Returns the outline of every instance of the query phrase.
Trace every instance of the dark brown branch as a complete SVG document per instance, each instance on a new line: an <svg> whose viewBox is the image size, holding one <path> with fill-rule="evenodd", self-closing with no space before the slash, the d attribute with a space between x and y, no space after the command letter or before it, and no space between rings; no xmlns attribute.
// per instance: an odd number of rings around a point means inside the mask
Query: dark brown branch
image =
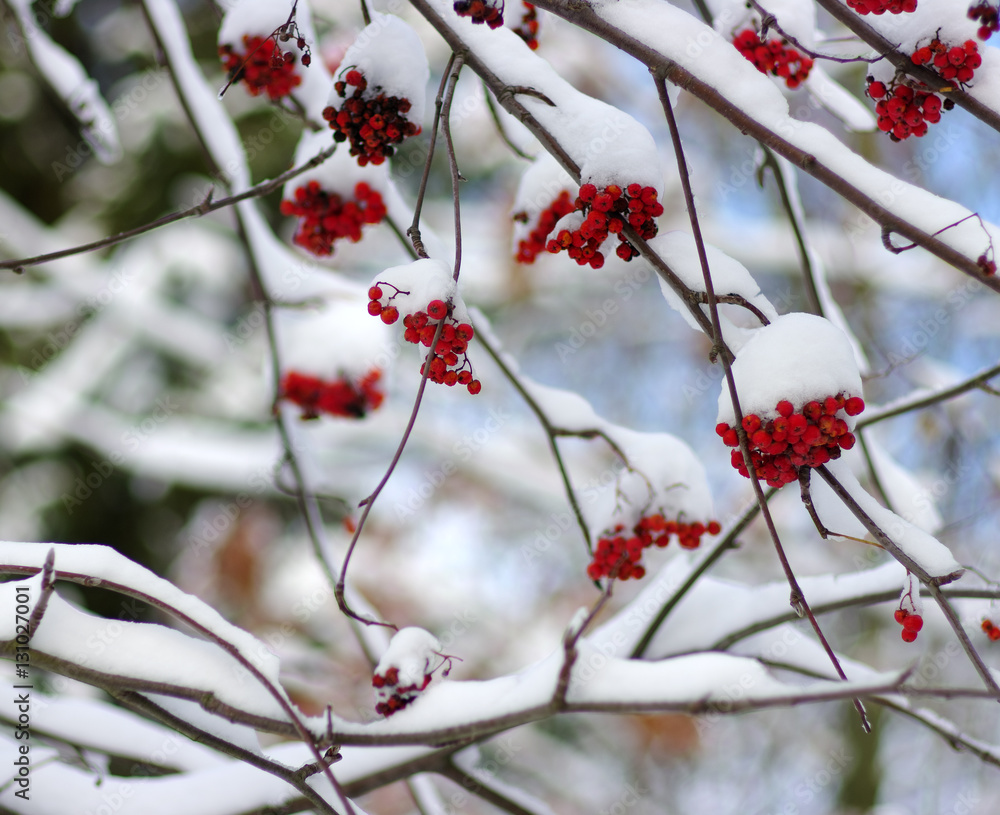
<svg viewBox="0 0 1000 815"><path fill-rule="evenodd" d="M29 641L36 631L47 608L48 603L54 588L54 571L55 549L50 547L42 568L41 593L32 610L27 626L27 637Z"/></svg>

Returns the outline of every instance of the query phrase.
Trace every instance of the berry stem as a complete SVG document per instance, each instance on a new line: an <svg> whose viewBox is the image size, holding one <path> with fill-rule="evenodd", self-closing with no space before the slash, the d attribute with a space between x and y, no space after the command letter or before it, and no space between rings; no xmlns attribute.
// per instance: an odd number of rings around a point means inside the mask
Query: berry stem
<svg viewBox="0 0 1000 815"><path fill-rule="evenodd" d="M464 64L464 60L461 55L453 54L450 80L442 106L441 113L450 171L453 197L454 211L455 246L455 259L453 271L453 279L457 282L459 278L462 255L462 229L460 207L459 185L461 177L458 169L456 156L450 126L450 111L454 92L460 72Z"/></svg>

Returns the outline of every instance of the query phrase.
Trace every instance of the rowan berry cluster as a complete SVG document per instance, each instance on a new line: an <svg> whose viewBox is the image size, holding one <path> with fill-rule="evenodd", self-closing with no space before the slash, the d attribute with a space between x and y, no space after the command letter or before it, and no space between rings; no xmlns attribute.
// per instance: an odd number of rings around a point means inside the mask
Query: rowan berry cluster
<svg viewBox="0 0 1000 815"><path fill-rule="evenodd" d="M349 418L362 418L369 412L378 408L384 400L384 394L379 387L382 372L375 368L356 381L344 376L332 381L325 381L317 377L293 371L288 372L282 379L280 385L280 397L302 407L301 419L316 419L321 412L334 416Z"/></svg>
<svg viewBox="0 0 1000 815"><path fill-rule="evenodd" d="M422 129L419 125L406 119L406 114L412 109L409 99L386 95L378 85L369 94L367 81L359 70L352 68L343 72L343 78L334 82L334 90L344 100L339 109L331 105L323 110L322 115L334 132L334 140L338 142L350 141L350 155L356 156L359 165L364 166L370 162L375 165L381 164L394 153L393 145L398 144L406 138L419 134ZM348 97L348 87L353 89Z"/></svg>
<svg viewBox="0 0 1000 815"><path fill-rule="evenodd" d="M438 329L442 322L441 333L431 355L428 379L433 382L450 386L458 384L466 386L470 394L478 394L482 388L481 382L473 377L471 365L466 352L474 334L474 328L468 323L460 323L454 317L448 304L444 300L436 299L429 302L425 310L406 315L403 320L405 341L430 348ZM399 310L390 303L400 292L387 296L383 287L396 289L390 284L380 282L369 289L369 314L379 316L387 324L394 324L399 319ZM423 364L419 372L423 374L425 369Z"/></svg>
<svg viewBox="0 0 1000 815"><path fill-rule="evenodd" d="M249 94L255 97L265 92L272 101L289 95L293 89L301 84L303 78L295 71L296 56L290 51L282 52L274 36L266 37L243 35L244 51L237 51L232 44L219 45L218 53L229 75L230 83L243 82ZM305 48L305 40L300 37L296 43L300 49ZM303 64L308 66L309 54L305 53L302 59Z"/></svg>
<svg viewBox="0 0 1000 815"><path fill-rule="evenodd" d="M754 64L760 72L774 75L784 79L788 88L795 89L807 78L813 65L813 60L789 45L787 40L774 38L762 42L757 32L752 29L745 29L735 36L733 43L743 56Z"/></svg>
<svg viewBox="0 0 1000 815"><path fill-rule="evenodd" d="M524 8L520 22L512 30L523 39L530 49L535 50L538 48L538 41L537 36L539 27L537 9L533 4L525 1L523 5Z"/></svg>
<svg viewBox="0 0 1000 815"><path fill-rule="evenodd" d="M915 65L930 65L946 80L954 80L961 84L969 83L973 78L975 70L981 66L982 60L977 43L972 38L961 45L949 46L935 37L929 44L917 49L910 57Z"/></svg>
<svg viewBox="0 0 1000 815"><path fill-rule="evenodd" d="M470 17L473 24L487 24L491 29L495 29L503 25L504 0L455 0L453 8L460 17Z"/></svg>
<svg viewBox="0 0 1000 815"><path fill-rule="evenodd" d="M984 41L990 38L992 34L1000 29L1000 10L987 2L980 2L972 5L968 10L968 18L980 22L980 27L977 32L977 36Z"/></svg>
<svg viewBox="0 0 1000 815"><path fill-rule="evenodd" d="M592 561L587 568L588 575L593 581L605 576L624 580L629 578L640 579L645 575L645 568L640 562L643 550L652 546L664 548L668 545L672 535L676 537L680 546L686 549L695 549L699 547L701 538L706 532L711 535L718 535L722 528L717 521L687 523L677 520L666 520L660 512L642 518L633 528L631 537L625 538L625 526L620 523L598 540Z"/></svg>
<svg viewBox="0 0 1000 815"><path fill-rule="evenodd" d="M906 642L913 642L917 637L918 632L923 628L923 620L921 616L915 612L911 612L903 608L899 608L894 613L895 621L902 625L901 638Z"/></svg>
<svg viewBox="0 0 1000 815"><path fill-rule="evenodd" d="M626 262L637 256L639 251L621 234L626 225L632 225L643 239L648 240L657 235L658 229L655 218L663 213L663 206L658 202L655 188L634 183L624 189L614 183L600 190L592 183L582 184L573 209L582 213L584 217L579 227L573 230L563 229L545 245L549 253L564 251L580 265L588 264L595 269L602 268L605 258L599 249L611 234L618 235L620 241L616 249L617 255Z"/></svg>
<svg viewBox="0 0 1000 815"><path fill-rule="evenodd" d="M839 457L842 450L850 450L856 442L844 419L837 415L842 412L849 416L859 415L864 409L864 401L859 397L839 394L820 401L809 401L798 412L790 401L784 400L777 402L775 418L765 420L755 414L748 414L743 417L742 425L747 434L752 461L757 476L774 488L797 480L799 469L803 467L817 467ZM737 430L725 422L717 424L716 431L727 446L737 448L731 452L731 464L745 477L749 477L739 445Z"/></svg>
<svg viewBox="0 0 1000 815"><path fill-rule="evenodd" d="M563 190L556 199L540 214L538 222L527 238L519 242L516 260L521 263L529 264L533 262L537 256L546 249L546 240L558 221L566 215L575 210L575 204L570 199L568 191ZM513 219L526 224L529 219L528 213L524 211L514 214Z"/></svg>
<svg viewBox="0 0 1000 815"><path fill-rule="evenodd" d="M319 256L332 255L334 241L347 237L353 242L359 242L362 236L361 225L379 223L386 215L387 211L380 193L364 182L356 183L354 190L354 199L345 201L337 194L323 190L318 182L314 180L296 189L294 200L283 200L279 208L284 216L296 216L302 218L293 238L294 243Z"/></svg>
<svg viewBox="0 0 1000 815"><path fill-rule="evenodd" d="M861 15L873 14L880 15L888 11L893 14L908 13L915 11L917 7L917 0L846 0L848 6Z"/></svg>
<svg viewBox="0 0 1000 815"><path fill-rule="evenodd" d="M996 626L990 619L984 618L981 625L982 629L991 641L995 641L1000 640L1000 627Z"/></svg>
<svg viewBox="0 0 1000 815"><path fill-rule="evenodd" d="M419 693L425 689L431 681L433 676L429 673L425 673L421 684L414 683L406 686L399 685L399 671L397 667L389 667L384 674L375 673L372 680L372 684L375 689L378 700L375 707L377 713L387 717L404 708L416 699Z"/></svg>
<svg viewBox="0 0 1000 815"><path fill-rule="evenodd" d="M900 141L911 136L922 137L927 133L928 125L940 121L942 109L949 110L955 105L950 99L944 99L929 91L920 91L902 83L884 83L868 76L867 94L876 101L877 127L887 133L893 141Z"/></svg>

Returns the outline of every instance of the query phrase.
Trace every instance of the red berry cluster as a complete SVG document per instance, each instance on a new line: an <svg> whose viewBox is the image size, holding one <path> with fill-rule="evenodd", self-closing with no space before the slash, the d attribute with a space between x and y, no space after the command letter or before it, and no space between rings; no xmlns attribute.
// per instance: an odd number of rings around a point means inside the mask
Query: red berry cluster
<svg viewBox="0 0 1000 815"><path fill-rule="evenodd" d="M981 625L982 629L991 641L995 641L1000 640L1000 627L996 626L990 619L984 618Z"/></svg>
<svg viewBox="0 0 1000 815"><path fill-rule="evenodd" d="M552 204L540 214L538 222L527 238L519 242L516 260L521 263L529 264L533 262L538 255L546 249L546 240L558 221L566 215L575 210L576 206L570 199L568 191L563 190ZM524 211L514 214L513 219L526 224L529 219L528 213Z"/></svg>
<svg viewBox="0 0 1000 815"><path fill-rule="evenodd" d="M906 642L913 642L917 637L918 632L923 628L923 620L920 615L902 608L900 608L895 611L894 615L896 622L902 625L901 638Z"/></svg>
<svg viewBox="0 0 1000 815"><path fill-rule="evenodd" d="M478 394L482 388L481 382L473 377L466 351L474 335L474 328L469 323L460 323L454 318L448 305L444 300L434 299L428 304L425 310L406 315L403 320L405 341L430 348L440 323L444 323L430 362L429 381L450 386L458 384L465 385L471 395ZM379 316L387 324L394 324L399 318L398 308L390 304L397 294L386 297L382 286L396 288L382 282L369 288L369 314ZM419 373L424 374L423 364Z"/></svg>
<svg viewBox="0 0 1000 815"><path fill-rule="evenodd" d="M296 190L294 201L284 199L279 207L284 216L298 216L302 219L293 239L294 243L319 256L332 255L333 243L340 238L348 238L353 242L360 242L362 225L379 223L387 213L381 194L364 182L356 183L354 191L355 200L344 201L338 194L325 192L315 180Z"/></svg>
<svg viewBox="0 0 1000 815"><path fill-rule="evenodd" d="M455 0L453 7L458 16L464 17L468 16L474 24L481 24L486 23L491 29L495 29L503 25L504 0Z"/></svg>
<svg viewBox="0 0 1000 815"><path fill-rule="evenodd" d="M687 549L699 548L701 538L706 532L711 535L718 535L722 528L717 521L710 521L707 525L700 522L686 523L682 521L666 520L660 512L643 518L633 527L633 535L627 538L623 534L626 526L619 524L599 539L591 562L587 568L588 575L593 581L605 576L624 580L629 578L640 579L645 575L645 569L640 562L643 550L654 545L660 548L666 547L672 536L676 536L681 547Z"/></svg>
<svg viewBox="0 0 1000 815"><path fill-rule="evenodd" d="M251 95L256 96L265 91L272 101L289 95L303 80L295 69L296 56L290 51L282 52L273 36L266 38L244 35L243 40L245 50L241 53L228 43L219 46L219 54L229 75L230 83L242 81ZM299 37L298 44L300 48L305 48L305 40ZM303 64L308 65L306 53L303 57Z"/></svg>
<svg viewBox="0 0 1000 815"><path fill-rule="evenodd" d="M927 45L917 49L910 57L915 65L930 65L946 80L954 80L961 84L966 84L972 80L976 69L982 64L982 58L979 53L977 43L972 38L961 45L949 46L935 38Z"/></svg>
<svg viewBox="0 0 1000 815"><path fill-rule="evenodd" d="M907 84L898 83L886 84L868 77L867 94L876 101L877 125L880 130L887 132L893 141L900 141L910 136L921 137L927 133L928 125L940 121L942 108L949 111L955 104L949 99L943 100L932 92L915 90Z"/></svg>
<svg viewBox="0 0 1000 815"><path fill-rule="evenodd" d="M523 39L530 49L535 50L538 48L538 41L537 36L539 27L537 9L533 4L525 1L523 4L524 10L519 24L513 28L514 32Z"/></svg>
<svg viewBox="0 0 1000 815"><path fill-rule="evenodd" d="M849 431L846 421L836 415L842 410L849 416L859 415L864 409L864 401L859 397L849 397L839 394L820 401L809 401L797 413L791 402L785 400L779 401L776 407L776 418L765 421L755 414L744 415L742 425L746 432L756 475L772 487L779 487L797 480L799 467L817 467L839 457L842 450L852 449L856 437ZM716 431L727 446L737 448L739 444L737 430L724 422L717 425ZM745 477L749 477L741 451L736 449L731 452L731 464Z"/></svg>
<svg viewBox="0 0 1000 815"><path fill-rule="evenodd" d="M745 29L735 36L733 43L743 56L754 64L760 72L774 75L784 79L787 87L791 89L797 88L807 77L813 65L813 59L801 54L794 47L790 47L787 40L774 38L763 42L754 29Z"/></svg>
<svg viewBox="0 0 1000 815"><path fill-rule="evenodd" d="M350 418L363 418L369 411L377 409L384 400L384 393L378 388L382 371L374 369L355 382L343 376L331 382L313 376L291 371L284 376L280 385L280 398L286 399L302 408L302 419L316 419L321 412L334 416Z"/></svg>
<svg viewBox="0 0 1000 815"><path fill-rule="evenodd" d="M908 13L915 11L917 7L917 0L846 0L848 6L861 15L873 14L880 15L888 11L893 14Z"/></svg>
<svg viewBox="0 0 1000 815"><path fill-rule="evenodd" d="M432 675L428 673L424 675L422 683L405 686L399 686L398 668L390 667L382 674L374 673L371 685L378 691L378 695L381 700L375 706L376 712L387 717L404 708L416 699L419 693L427 687L432 679Z"/></svg>
<svg viewBox="0 0 1000 815"><path fill-rule="evenodd" d="M977 32L978 37L984 41L990 38L992 34L1000 29L1000 10L987 2L980 2L972 5L968 10L968 19L979 21L981 25Z"/></svg>
<svg viewBox="0 0 1000 815"><path fill-rule="evenodd" d="M655 219L663 213L663 206L658 202L655 188L634 183L629 185L624 192L617 184L612 184L599 191L594 184L588 183L581 186L574 209L585 214L582 224L575 230L563 229L546 246L548 252L557 253L563 250L580 265L588 264L595 269L603 267L605 257L599 250L610 234L618 234L620 242L616 249L618 256L627 262L638 255L638 251L621 234L626 225L633 226L643 239L649 240L659 232Z"/></svg>
<svg viewBox="0 0 1000 815"><path fill-rule="evenodd" d="M369 161L375 165L382 164L386 158L392 156L394 151L393 145L400 143L406 138L420 133L421 126L404 118L411 108L410 100L387 95L383 92L365 95L368 88L367 81L360 71L352 68L333 84L336 93L345 100L339 109L329 106L323 110L323 117L334 132L334 140L338 142L350 141L350 155L356 156L360 166L365 166ZM355 88L348 98L347 93L348 86Z"/></svg>

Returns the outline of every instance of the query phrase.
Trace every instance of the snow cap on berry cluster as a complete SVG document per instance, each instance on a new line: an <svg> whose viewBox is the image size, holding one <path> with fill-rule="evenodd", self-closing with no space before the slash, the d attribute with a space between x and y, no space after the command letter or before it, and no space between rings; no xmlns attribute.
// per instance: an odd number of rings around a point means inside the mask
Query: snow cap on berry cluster
<svg viewBox="0 0 1000 815"><path fill-rule="evenodd" d="M346 199L354 196L355 186L361 181L386 197L390 184L387 165L368 165L361 167L349 153L346 146L340 146L333 155L321 164L302 173L286 182L282 197L286 200L294 200L297 188L308 186L309 181L317 181L325 192L334 193ZM293 166L300 166L331 146L329 131L316 132L305 130L296 148Z"/></svg>
<svg viewBox="0 0 1000 815"><path fill-rule="evenodd" d="M737 352L732 368L744 415L755 414L763 419L776 417L776 404L784 399L799 407L809 401L843 393L846 397L862 395L862 382L850 342L843 331L824 318L804 313L791 313L777 318L769 325L756 330L748 342ZM735 418L728 388L723 387L719 399L718 421L733 425ZM853 417L847 417L849 427L853 427Z"/></svg>
<svg viewBox="0 0 1000 815"><path fill-rule="evenodd" d="M568 191L571 202L576 199L578 186L561 165L548 153L543 151L522 175L512 208L512 216L525 215L526 219L516 217L514 221L513 234L513 244L515 253L520 242L526 239L536 226L543 211L549 208L563 191Z"/></svg>
<svg viewBox="0 0 1000 815"><path fill-rule="evenodd" d="M386 290L387 294L395 295L391 305L396 307L401 315L412 314L426 309L431 300L441 300L446 302L452 297L454 305L452 315L458 322L470 322L468 310L457 294L457 285L453 278L451 267L443 261L431 258L425 258L403 265L389 268L378 274L373 280L371 285L380 285L384 290L387 283L396 288Z"/></svg>
<svg viewBox="0 0 1000 815"><path fill-rule="evenodd" d="M370 319L366 311L364 299L339 299L330 301L315 309L281 309L275 327L283 364L286 370L293 371L326 380L332 380L343 374L358 379L376 369L382 369L392 357L388 350L391 340L391 329L380 321Z"/></svg>
<svg viewBox="0 0 1000 815"><path fill-rule="evenodd" d="M406 116L407 120L419 124L424 118L426 88L430 75L426 53L418 35L407 23L392 14L372 13L372 22L360 32L341 60L341 69L354 68L362 74L370 90L380 89L388 97L407 98L411 106ZM327 104L339 110L344 99L332 89Z"/></svg>
<svg viewBox="0 0 1000 815"><path fill-rule="evenodd" d="M778 318L777 310L762 293L759 286L748 270L739 262L712 245L705 244L706 252L715 292L719 294L738 294L757 308L772 322ZM687 287L695 291L705 292L704 277L696 244L692 235L685 231L673 231L652 238L649 243ZM734 352L753 334L748 329L756 329L762 324L750 310L738 305L719 304L719 313L722 320L724 338ZM662 294L667 301L696 331L702 329L680 297L663 279L659 277ZM708 316L709 310L706 304L702 309Z"/></svg>
<svg viewBox="0 0 1000 815"><path fill-rule="evenodd" d="M965 7L957 9L953 0L919 0L917 7L913 12L902 14L867 15L864 19L867 24L899 45L900 51L911 53L919 47L928 44L934 37L949 45L960 45L970 39L976 40L979 24L966 16ZM885 81L892 78L895 69L885 60L872 64L871 69L876 72L876 78ZM984 76L988 70L984 53L984 66L980 69ZM994 49L983 49L988 52Z"/></svg>
<svg viewBox="0 0 1000 815"><path fill-rule="evenodd" d="M604 422L604 429L624 453L632 469L623 469L617 483L603 491L594 508L591 519L593 528L598 531L622 524L630 529L646 514L660 513L669 520L700 521L706 523L713 517L713 502L705 468L693 450L680 439L670 434L639 432Z"/></svg>
<svg viewBox="0 0 1000 815"><path fill-rule="evenodd" d="M816 42L817 36L815 3L798 0L759 0L758 5L767 12L773 15L784 32L809 49ZM713 28L729 40L735 32L748 27L759 28L760 14L752 9L746 0L715 0L713 4ZM774 37L781 38L781 34L772 28L767 35L769 39Z"/></svg>
<svg viewBox="0 0 1000 815"><path fill-rule="evenodd" d="M375 676L387 681L374 683L376 700L385 715L390 715L394 710L407 705L437 677L437 671L446 660L441 654L442 647L438 639L424 629L417 627L407 627L400 630L394 635L374 671ZM396 696L398 705L386 705L392 696Z"/></svg>

